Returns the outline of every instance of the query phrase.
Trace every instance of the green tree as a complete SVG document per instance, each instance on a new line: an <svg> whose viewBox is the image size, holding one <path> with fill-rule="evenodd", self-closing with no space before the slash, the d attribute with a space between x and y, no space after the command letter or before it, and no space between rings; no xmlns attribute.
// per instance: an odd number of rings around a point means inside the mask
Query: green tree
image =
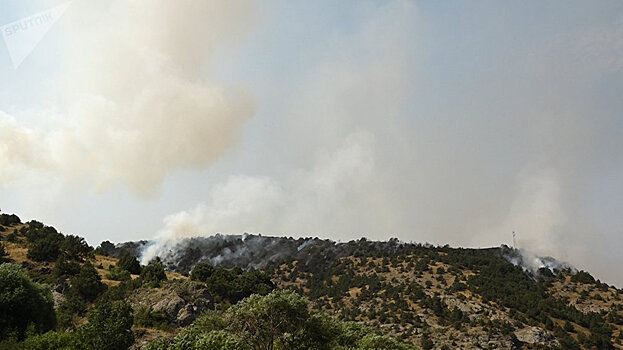
<svg viewBox="0 0 623 350"><path fill-rule="evenodd" d="M214 272L214 268L210 263L206 262L200 262L196 264L191 273L191 279L197 281L206 282L208 279L212 274Z"/></svg>
<svg viewBox="0 0 623 350"><path fill-rule="evenodd" d="M54 236L50 235L33 241L29 245L27 256L29 258L36 261L55 261L58 257L60 253L60 244L61 240L58 236Z"/></svg>
<svg viewBox="0 0 623 350"><path fill-rule="evenodd" d="M251 348L247 345L244 341L238 337L232 334L222 330L218 330L212 331L202 335L197 341L192 349L197 350L246 350Z"/></svg>
<svg viewBox="0 0 623 350"><path fill-rule="evenodd" d="M167 280L166 274L162 263L158 262L152 262L144 267L141 272L140 276L142 283L154 287L159 287L161 281Z"/></svg>
<svg viewBox="0 0 623 350"><path fill-rule="evenodd" d="M124 253L120 258L119 262L117 264L118 267L127 271L132 274L136 275L141 273L141 267L139 262L136 257L132 255L127 252L124 252Z"/></svg>
<svg viewBox="0 0 623 350"><path fill-rule="evenodd" d="M78 294L88 301L94 301L107 287L101 282L101 278L97 271L90 262L86 262L81 268L79 273L71 279L71 288L75 290Z"/></svg>
<svg viewBox="0 0 623 350"><path fill-rule="evenodd" d="M89 322L79 330L80 343L88 349L107 350L116 350L127 349L134 343L134 337L131 329L133 322L132 308L128 303L121 301L116 301L112 302L104 301L98 304L88 317Z"/></svg>
<svg viewBox="0 0 623 350"><path fill-rule="evenodd" d="M0 264L4 263L9 261L8 257L9 255L6 251L4 245L1 241L0 244Z"/></svg>
<svg viewBox="0 0 623 350"><path fill-rule="evenodd" d="M265 296L253 295L233 306L228 311L228 318L230 322L230 329L244 340L253 350L272 350L276 340L288 333L293 333L303 326L309 315L309 303L306 298L290 291L281 290L273 292Z"/></svg>
<svg viewBox="0 0 623 350"><path fill-rule="evenodd" d="M66 235L62 241L59 248L63 255L69 260L75 260L81 262L85 260L91 253L93 249L86 242L84 238L78 236L72 235Z"/></svg>
<svg viewBox="0 0 623 350"><path fill-rule="evenodd" d="M32 350L48 350L52 349L57 350L73 350L81 347L78 343L73 334L66 332L61 332L51 331L46 333L38 335L30 336L22 343L23 349Z"/></svg>
<svg viewBox="0 0 623 350"><path fill-rule="evenodd" d="M49 287L31 281L22 268L16 264L4 263L0 267L0 339L4 339L10 336L15 336L20 339L22 339L29 324L33 325L36 332L40 333L52 329L56 324L56 318L53 307L54 304Z"/></svg>

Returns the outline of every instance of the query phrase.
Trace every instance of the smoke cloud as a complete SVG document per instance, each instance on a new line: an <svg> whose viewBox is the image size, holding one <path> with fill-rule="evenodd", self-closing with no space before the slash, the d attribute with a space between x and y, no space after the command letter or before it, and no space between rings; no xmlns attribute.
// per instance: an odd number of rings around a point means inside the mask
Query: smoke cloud
<svg viewBox="0 0 623 350"><path fill-rule="evenodd" d="M382 2L263 4L262 9L249 2L139 1L102 2L94 10L92 3L75 2L56 25L69 34L62 44L63 63L56 86L54 115L37 129L0 113L0 185L32 173L62 179L73 186L82 182L99 189L125 184L141 196L152 196L164 181L163 198L155 204L114 195L105 198L108 216L92 215L86 204L77 215L66 202L64 223L74 223L77 216L86 217L82 233L97 225L95 240L139 239L155 231L155 241L144 251L143 262L166 251L182 238L220 233L327 237L337 241L366 237L382 241L394 236L402 240L469 247L510 245L515 230L519 249L565 261L610 282L623 284L618 267L622 263L623 157L623 103L618 92L623 90L622 15L580 2L537 10L530 4L455 7L399 0ZM158 231L162 213L173 213ZM80 204L96 202L102 197L88 197Z"/></svg>
<svg viewBox="0 0 623 350"><path fill-rule="evenodd" d="M482 67L475 63L464 68L475 74L453 77L444 72L427 72L421 67L438 65L421 33L425 29L417 8L410 2L396 1L380 6L363 6L359 20L364 24L342 35L334 36L289 94L289 101L273 111L283 133L266 152L279 155L280 161L295 164L284 176L263 177L235 175L213 188L208 201L191 210L168 217L154 244L143 255L144 263L184 237L222 233L260 232L272 235L314 235L344 240L366 237L383 240L395 235L403 240L474 247L512 244L511 232L516 230L518 247L531 254L524 259L534 266L548 265L531 257L550 255L580 267L587 267L616 283L622 283L616 271L609 268L616 256L611 254L595 259L595 251L605 248L589 240L606 234L616 241L617 229L605 231L588 209L600 172L623 168L623 164L615 149L623 146L619 123L610 111L601 107L587 85L574 80L591 81L600 70L618 71L618 59L585 60L591 36L582 31L540 40L526 51L513 47ZM508 45L508 37L501 34L486 45ZM440 57L453 62L465 58L463 52L450 51L458 57ZM362 130L352 143L342 141L352 136L352 130ZM603 48L602 41L612 37L600 33L598 47ZM595 55L619 55L602 50ZM583 37L580 48L575 39ZM438 69L452 71L452 66Z"/></svg>
<svg viewBox="0 0 623 350"><path fill-rule="evenodd" d="M0 160L3 170L0 185L19 175L19 170L42 166L46 171L71 181L84 181L100 189L116 184L129 185L138 195L151 195L169 173L179 170L204 167L216 159L238 140L244 124L254 113L254 102L249 92L239 88L222 86L211 81L204 70L218 46L233 44L251 27L254 12L252 4L243 2L147 1L132 2L114 1L95 12L90 6L94 4L75 4L66 15L72 36L65 51L63 75L59 83L59 104L64 111L63 116L55 118L50 127L38 132L38 137L31 136L38 131L21 128L5 116L1 121Z"/></svg>
<svg viewBox="0 0 623 350"><path fill-rule="evenodd" d="M220 233L260 232L298 235L315 234L334 236L343 236L353 232L369 233L370 225L374 225L382 219L375 216L382 212L382 208L368 216L362 216L359 210L351 211L349 206L368 195L367 191L374 162L372 157L375 141L370 133L360 132L349 136L334 153L319 158L313 169L300 169L291 171L282 182L266 177L256 177L245 175L234 175L221 184L213 188L210 199L191 210L178 213L165 218L164 227L157 235L152 243L143 251L141 259L145 264L157 256L163 256L182 239ZM370 210L374 207L373 198L369 198L369 202L364 205ZM330 227L333 231L325 231Z"/></svg>

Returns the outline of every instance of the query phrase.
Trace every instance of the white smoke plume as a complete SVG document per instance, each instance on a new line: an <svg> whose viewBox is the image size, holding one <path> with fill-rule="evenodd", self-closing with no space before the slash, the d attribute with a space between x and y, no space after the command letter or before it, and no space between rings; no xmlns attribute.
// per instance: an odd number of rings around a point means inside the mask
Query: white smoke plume
<svg viewBox="0 0 623 350"><path fill-rule="evenodd" d="M151 195L169 173L178 170L203 167L216 159L239 138L243 125L254 113L254 101L244 89L226 87L210 81L205 69L216 49L236 42L253 23L254 9L251 2L141 1L132 2L114 1L102 6L101 11L93 11L92 4L76 3L68 10L66 24L73 26L64 59L63 75L59 84L58 100L63 116L47 122L50 126L44 130L29 130L0 115L0 168L0 186L32 167L42 167L48 172L71 181L85 181L99 189L116 184L129 185L138 195Z"/></svg>
<svg viewBox="0 0 623 350"><path fill-rule="evenodd" d="M157 256L162 256L184 238L212 235L218 233L267 232L271 234L297 234L312 233L326 235L324 229L327 225L342 232L332 232L338 234L343 234L360 228L362 234L367 232L366 226L379 218L367 217L357 217L358 213L349 213L348 207L355 197L363 200L363 193L370 180L369 176L374 166L373 156L375 141L370 133L361 131L352 135L345 140L340 148L331 154L320 158L312 169L300 169L291 172L285 181L279 182L267 177L255 177L243 175L232 176L222 184L214 188L209 201L199 204L196 208L169 216L164 219L164 227L142 253L141 261L145 264ZM306 232L301 232L301 228L305 228Z"/></svg>

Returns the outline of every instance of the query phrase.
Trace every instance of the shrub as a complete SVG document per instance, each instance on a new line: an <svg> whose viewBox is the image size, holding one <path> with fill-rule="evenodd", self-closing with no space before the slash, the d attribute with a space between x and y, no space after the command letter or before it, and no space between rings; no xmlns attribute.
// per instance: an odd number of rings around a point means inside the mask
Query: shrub
<svg viewBox="0 0 623 350"><path fill-rule="evenodd" d="M214 271L214 267L210 264L207 262L198 262L200 263L196 264L191 273L191 280L205 282L207 281Z"/></svg>
<svg viewBox="0 0 623 350"><path fill-rule="evenodd" d="M117 264L118 267L127 271L132 274L140 274L141 272L141 267L139 262L135 256L129 254L129 253L125 252L120 258L119 262Z"/></svg>
<svg viewBox="0 0 623 350"><path fill-rule="evenodd" d="M110 302L106 301L99 303L93 311L88 315L89 323L79 330L80 344L88 348L103 350L110 350L127 349L134 343L134 337L131 329L133 322L132 307L128 304L121 301Z"/></svg>
<svg viewBox="0 0 623 350"><path fill-rule="evenodd" d="M166 274L162 263L158 262L153 262L142 268L140 276L142 283L148 285L152 287L159 287L161 281L167 280Z"/></svg>
<svg viewBox="0 0 623 350"><path fill-rule="evenodd" d="M5 263L0 266L0 316L0 339L4 339L10 336L15 336L22 340L29 324L34 325L34 331L38 333L52 329L56 324L56 318L53 307L53 301L49 287L31 281L22 268L16 264Z"/></svg>
<svg viewBox="0 0 623 350"><path fill-rule="evenodd" d="M17 215L13 214L0 214L0 225L5 226L11 226L21 224L21 220L20 219Z"/></svg>
<svg viewBox="0 0 623 350"><path fill-rule="evenodd" d="M593 276L589 273L581 270L571 277L571 281L573 282L577 282L585 284L591 284L595 283L595 280Z"/></svg>
<svg viewBox="0 0 623 350"><path fill-rule="evenodd" d="M4 246L0 241L0 264L4 263L9 261L8 257L9 255L6 251Z"/></svg>
<svg viewBox="0 0 623 350"><path fill-rule="evenodd" d="M71 260L67 260L64 256L60 256L56 261L53 270L53 274L55 277L68 276L73 276L79 273L81 268L79 263L75 261Z"/></svg>
<svg viewBox="0 0 623 350"><path fill-rule="evenodd" d="M60 253L60 241L58 238L50 236L44 238L38 239L30 243L27 255L28 258L37 261L55 261L58 257Z"/></svg>
<svg viewBox="0 0 623 350"><path fill-rule="evenodd" d="M73 334L65 332L59 332L52 331L39 335L29 336L22 344L24 349L31 350L47 350L51 349L64 350L72 350L77 348L80 344L76 344L76 340Z"/></svg>
<svg viewBox="0 0 623 350"><path fill-rule="evenodd" d="M109 256L115 251L115 245L109 241L104 241L100 243L100 245L95 249L94 253L102 255Z"/></svg>
<svg viewBox="0 0 623 350"><path fill-rule="evenodd" d="M93 249L86 242L84 238L73 235L66 235L60 244L60 249L62 253L67 259L72 260L80 261L81 262L88 258L91 253Z"/></svg>
<svg viewBox="0 0 623 350"><path fill-rule="evenodd" d="M113 267L107 274L107 278L111 280L122 281L126 281L131 279L130 273L126 270L118 267Z"/></svg>
<svg viewBox="0 0 623 350"><path fill-rule="evenodd" d="M88 301L94 301L107 287L101 282L101 278L96 270L90 262L86 262L81 268L79 273L71 279L71 288L75 290L78 294Z"/></svg>

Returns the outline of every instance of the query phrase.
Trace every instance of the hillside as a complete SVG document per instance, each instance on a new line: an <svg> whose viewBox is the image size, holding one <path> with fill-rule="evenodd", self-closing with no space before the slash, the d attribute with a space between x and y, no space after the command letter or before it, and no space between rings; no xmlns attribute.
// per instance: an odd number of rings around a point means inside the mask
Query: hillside
<svg viewBox="0 0 623 350"><path fill-rule="evenodd" d="M298 328L287 331L273 341L279 349L316 348L300 339L311 339L310 329L323 329L316 334L334 334L325 338L326 348L367 348L404 348L408 344L427 349L591 349L623 348L623 291L594 279L588 272L578 271L551 258L541 258L542 268L523 266L521 252L505 246L487 249L466 249L403 243L393 239L383 243L362 240L340 243L314 238L284 238L253 235L220 235L182 240L147 266L139 266L136 257L151 242L103 243L94 250L77 236L64 236L38 222L26 223L3 214L0 229L7 260L23 267L33 281L46 283L52 287L58 322L56 335L82 334L104 303L123 301L132 309L132 348L177 349L187 337L197 344L202 333L243 340L249 330L236 328L237 320L251 308L257 313L259 305L286 300L304 311ZM96 294L86 297L79 292L80 276L87 275L90 267L105 286ZM244 299L253 294L266 295L266 300ZM318 324L316 320L332 317Z"/></svg>

